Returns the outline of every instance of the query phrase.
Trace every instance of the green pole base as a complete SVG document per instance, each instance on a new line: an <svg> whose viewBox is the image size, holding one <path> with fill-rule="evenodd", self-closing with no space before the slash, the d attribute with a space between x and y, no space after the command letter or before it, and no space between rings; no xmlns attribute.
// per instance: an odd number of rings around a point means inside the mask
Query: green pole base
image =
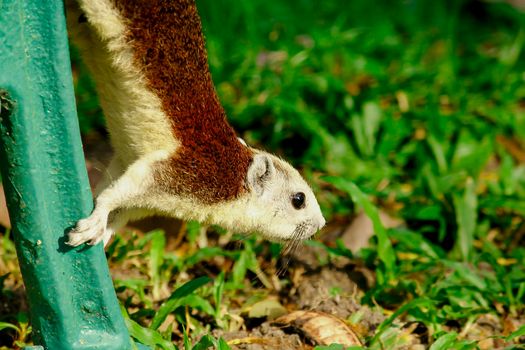
<svg viewBox="0 0 525 350"><path fill-rule="evenodd" d="M81 144L73 89L63 2L59 0L52 1L30 0L8 0L0 2L0 87L5 90L0 94L0 167L13 230L13 235L30 307L34 346L25 348L44 350L118 350L133 349L133 344L121 314L102 246L72 248L65 245L65 236L78 220L89 215L93 205Z"/></svg>

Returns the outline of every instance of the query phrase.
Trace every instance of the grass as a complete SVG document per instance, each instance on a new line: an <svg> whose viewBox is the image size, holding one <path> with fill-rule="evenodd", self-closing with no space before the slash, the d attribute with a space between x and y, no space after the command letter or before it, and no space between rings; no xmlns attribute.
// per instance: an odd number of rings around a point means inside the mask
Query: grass
<svg viewBox="0 0 525 350"><path fill-rule="evenodd" d="M265 148L290 159L312 183L328 221L342 228L362 209L372 220L376 235L371 246L353 255L340 241L332 240L322 244L329 257L320 264L330 265L341 256L359 262L374 273L375 284L360 293L360 302L376 308L387 317L378 328L363 335L366 349L401 349L400 322L418 322L427 329L429 349L483 349L483 342L494 337L504 349L523 349L525 310L525 73L525 16L505 4L490 4L473 1L302 1L289 2L263 1L199 0L199 7L207 37L210 66L217 90L235 128L249 144ZM234 330L250 322L245 309L270 296L280 296L293 286L294 264L277 279L279 246L251 238L239 240L218 228L209 229L207 244L199 224L187 223L185 241L174 251L166 249L169 238L157 231L145 235L114 239L107 254L115 276L115 284L131 334L141 342L170 350L176 340L183 349L230 348L213 330ZM20 275L13 264L14 250L7 234L2 237L1 298L19 306L0 316L0 344L9 349L31 341L26 311L20 301ZM98 104L92 93L93 87L84 71L76 73L81 128L85 133L102 126ZM492 315L501 327L492 334L471 338L480 318ZM401 219L403 226L386 230L377 216L379 209ZM336 345L319 349L340 349Z"/></svg>

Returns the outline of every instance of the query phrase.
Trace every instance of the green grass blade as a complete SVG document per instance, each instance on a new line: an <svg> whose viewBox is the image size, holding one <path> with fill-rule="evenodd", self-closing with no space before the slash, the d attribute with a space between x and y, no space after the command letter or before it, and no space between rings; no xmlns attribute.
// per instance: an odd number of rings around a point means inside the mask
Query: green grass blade
<svg viewBox="0 0 525 350"><path fill-rule="evenodd" d="M456 220L458 227L458 235L455 248L456 253L459 253L464 261L469 261L472 256L473 243L477 219L477 209L478 205L477 201L476 186L472 178L467 179L465 190L463 196L455 195L453 197L454 205L456 212Z"/></svg>
<svg viewBox="0 0 525 350"><path fill-rule="evenodd" d="M228 344L223 338L219 338L218 343L218 350L231 350L231 348Z"/></svg>
<svg viewBox="0 0 525 350"><path fill-rule="evenodd" d="M221 307L223 294L224 290L225 281L225 277L224 272L221 272L216 279L215 279L213 288L213 292L215 307L215 314L214 316L216 320L220 318Z"/></svg>
<svg viewBox="0 0 525 350"><path fill-rule="evenodd" d="M330 344L332 345L324 346L317 346L313 349L316 350L345 350L345 348L343 345L339 344Z"/></svg>
<svg viewBox="0 0 525 350"><path fill-rule="evenodd" d="M160 231L155 231L150 233L151 237L150 260L149 259L150 276L153 288L152 292L154 301L159 299L160 295L160 287L161 283L160 276L161 267L163 263L164 256L164 252L166 241L165 237L164 232Z"/></svg>
<svg viewBox="0 0 525 350"><path fill-rule="evenodd" d="M456 332L452 332L443 335L438 338L432 345L429 349L430 350L447 350L451 349L451 347L456 341L456 339L458 335Z"/></svg>
<svg viewBox="0 0 525 350"><path fill-rule="evenodd" d="M131 336L142 344L150 347L153 349L173 350L177 350L177 348L174 344L167 340L162 337L160 333L155 330L141 326L141 325L131 319L128 314L124 307L121 307L121 311L124 318L125 323Z"/></svg>
<svg viewBox="0 0 525 350"><path fill-rule="evenodd" d="M12 324L5 322L0 322L0 331L6 329L12 329L16 331L18 333L20 333L20 329L16 326Z"/></svg>
<svg viewBox="0 0 525 350"><path fill-rule="evenodd" d="M178 307L183 305L183 301L182 298L188 295L196 290L202 286L210 282L212 279L206 276L202 276L186 283L177 289L159 308L152 321L151 328L153 329L157 329L171 312L172 312Z"/></svg>
<svg viewBox="0 0 525 350"><path fill-rule="evenodd" d="M180 305L183 305L191 307L191 308L199 310L211 316L214 316L215 312L214 308L211 305L207 300L203 298L198 295L192 294L190 294L180 299Z"/></svg>
<svg viewBox="0 0 525 350"><path fill-rule="evenodd" d="M183 333L183 337L184 349L187 350L192 350L192 344L188 336L187 331L184 327Z"/></svg>
<svg viewBox="0 0 525 350"><path fill-rule="evenodd" d="M370 346L377 342L380 338L383 332L388 329L397 317L406 312L412 309L419 307L425 307L429 308L433 307L433 302L425 298L419 298L411 301L405 304L396 310L388 319L381 323L376 333L370 341Z"/></svg>
<svg viewBox="0 0 525 350"><path fill-rule="evenodd" d="M436 139L436 137L431 134L427 136L427 141L430 148L431 149L437 163L440 174L444 174L447 172L448 168L447 162L444 149L442 144Z"/></svg>
<svg viewBox="0 0 525 350"><path fill-rule="evenodd" d="M380 219L377 208L372 203L366 195L352 182L342 178L329 176L324 178L324 180L332 184L337 188L344 191L350 195L353 201L357 203L363 209L365 213L371 220L373 224L375 234L377 235L378 241L378 254L379 258L384 264L387 272L392 272L396 264L396 257L386 230L383 225Z"/></svg>
<svg viewBox="0 0 525 350"><path fill-rule="evenodd" d="M192 350L206 350L210 348L214 347L215 343L213 338L209 335L205 335L193 346Z"/></svg>

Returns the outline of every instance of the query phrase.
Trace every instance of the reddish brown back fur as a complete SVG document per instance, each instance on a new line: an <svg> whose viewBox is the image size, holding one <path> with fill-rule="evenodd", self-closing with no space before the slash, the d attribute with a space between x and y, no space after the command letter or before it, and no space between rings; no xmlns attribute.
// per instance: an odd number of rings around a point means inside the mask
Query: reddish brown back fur
<svg viewBox="0 0 525 350"><path fill-rule="evenodd" d="M251 151L237 140L234 130L228 123L223 109L218 99L210 76L200 21L195 4L193 0L114 0L117 8L127 21L128 39L134 50L136 63L144 74L149 86L160 98L163 110L169 116L175 137L181 142L181 146L169 162L169 177L162 176L163 180L169 179L168 187L177 194L193 195L206 204L234 198L244 191L244 182L248 167L252 157Z"/></svg>

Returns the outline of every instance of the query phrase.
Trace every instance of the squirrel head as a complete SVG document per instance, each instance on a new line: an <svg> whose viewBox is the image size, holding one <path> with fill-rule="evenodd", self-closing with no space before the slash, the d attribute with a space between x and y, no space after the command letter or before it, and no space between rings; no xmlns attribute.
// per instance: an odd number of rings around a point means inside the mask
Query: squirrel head
<svg viewBox="0 0 525 350"><path fill-rule="evenodd" d="M325 225L325 220L322 214L318 203L311 189L295 168L281 159L263 151L253 149L254 155L246 176L246 185L248 189L247 200L244 207L246 222L250 225L249 229L259 233L265 238L272 241L283 242L298 241L309 238Z"/></svg>

